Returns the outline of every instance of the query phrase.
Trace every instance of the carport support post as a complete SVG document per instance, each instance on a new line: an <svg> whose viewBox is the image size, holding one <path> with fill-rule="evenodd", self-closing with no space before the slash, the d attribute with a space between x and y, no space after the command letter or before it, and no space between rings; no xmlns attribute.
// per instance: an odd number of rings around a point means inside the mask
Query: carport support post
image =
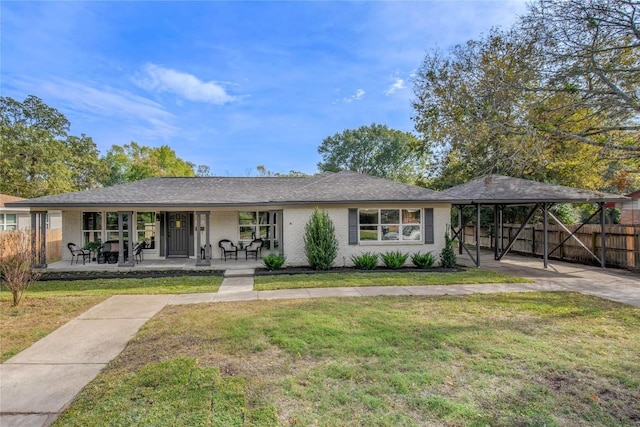
<svg viewBox="0 0 640 427"><path fill-rule="evenodd" d="M548 268L548 209L549 205L546 202L542 204L543 210L543 258L544 268Z"/></svg>
<svg viewBox="0 0 640 427"><path fill-rule="evenodd" d="M463 253L463 240L464 236L463 223L462 214L463 216L463 206L461 205L457 205L458 211L458 234L459 232L458 241L458 246L459 254L462 255Z"/></svg>
<svg viewBox="0 0 640 427"><path fill-rule="evenodd" d="M494 205L494 259L497 260L499 259L499 242L501 242L501 219L498 218L501 213L499 205Z"/></svg>
<svg viewBox="0 0 640 427"><path fill-rule="evenodd" d="M462 246L463 242L462 241L464 238L464 230L462 230L462 210L465 207L461 205L457 205L458 211L458 252L461 256L462 254Z"/></svg>
<svg viewBox="0 0 640 427"><path fill-rule="evenodd" d="M605 205L604 201L599 203L600 211L601 239L601 254L600 259L602 268L606 268L606 258L605 260L606 252L606 214Z"/></svg>
<svg viewBox="0 0 640 427"><path fill-rule="evenodd" d="M481 215L481 205L477 203L476 208L477 219L476 226L476 267L480 267L480 237Z"/></svg>

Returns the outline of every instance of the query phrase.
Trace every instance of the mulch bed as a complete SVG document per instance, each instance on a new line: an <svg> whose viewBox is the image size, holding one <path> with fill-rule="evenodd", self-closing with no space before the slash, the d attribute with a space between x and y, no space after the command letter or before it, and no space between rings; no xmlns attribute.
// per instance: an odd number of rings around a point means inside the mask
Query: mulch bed
<svg viewBox="0 0 640 427"><path fill-rule="evenodd" d="M372 270L363 270L352 267L338 267L327 270L315 270L308 267L287 267L277 270L268 270L265 268L259 268L255 270L255 276L264 275L285 275L308 274L341 273L387 273L410 272L423 273L446 272L458 272L465 271L465 268L460 267L456 268L448 268L436 267L425 269L410 267L405 267L398 269L392 269L385 267L378 267Z"/></svg>
<svg viewBox="0 0 640 427"><path fill-rule="evenodd" d="M187 276L222 276L224 271L216 270L147 270L141 271L75 271L63 272L49 271L43 272L38 281L66 280L68 281L77 280L108 279L131 278L153 278ZM275 270L269 270L265 268L259 268L255 269L255 276L292 275L305 274L372 273L387 273L410 272L423 273L446 272L456 272L465 271L463 267L453 268L449 268L435 267L426 269L422 269L413 267L404 267L400 269L392 269L384 267L378 267L373 270L362 270L351 267L339 267L328 270L315 270L308 267L287 267Z"/></svg>
<svg viewBox="0 0 640 427"><path fill-rule="evenodd" d="M110 279L135 278L155 278L168 277L191 276L222 276L223 272L215 270L146 270L142 271L97 271L57 272L53 271L45 272L40 276L39 281L64 280L70 281L75 280Z"/></svg>

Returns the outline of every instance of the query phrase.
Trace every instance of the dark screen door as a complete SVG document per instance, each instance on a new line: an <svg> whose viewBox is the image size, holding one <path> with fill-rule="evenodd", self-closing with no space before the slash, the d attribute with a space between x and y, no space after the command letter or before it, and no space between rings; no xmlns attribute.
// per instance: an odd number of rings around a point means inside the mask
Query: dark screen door
<svg viewBox="0 0 640 427"><path fill-rule="evenodd" d="M189 251L188 245L189 241L188 214L184 212L174 212L169 213L168 222L168 248L167 255L171 257L188 257Z"/></svg>

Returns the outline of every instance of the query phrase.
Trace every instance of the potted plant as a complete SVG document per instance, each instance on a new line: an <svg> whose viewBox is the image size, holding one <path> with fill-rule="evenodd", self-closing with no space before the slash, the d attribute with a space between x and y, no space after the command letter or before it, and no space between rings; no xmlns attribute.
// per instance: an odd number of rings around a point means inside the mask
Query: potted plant
<svg viewBox="0 0 640 427"><path fill-rule="evenodd" d="M85 250L89 250L92 254L92 261L96 261L96 256L95 256L98 252L102 244L99 240L97 241L92 241L85 244L84 248Z"/></svg>
<svg viewBox="0 0 640 427"><path fill-rule="evenodd" d="M243 251L244 243L243 241L239 241L238 243L238 247L241 251L242 249Z"/></svg>

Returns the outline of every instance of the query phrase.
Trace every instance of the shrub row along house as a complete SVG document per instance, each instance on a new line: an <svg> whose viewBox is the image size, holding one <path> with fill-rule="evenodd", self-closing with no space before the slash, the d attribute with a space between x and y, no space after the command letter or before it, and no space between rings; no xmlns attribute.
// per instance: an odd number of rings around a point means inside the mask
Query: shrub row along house
<svg viewBox="0 0 640 427"><path fill-rule="evenodd" d="M209 265L211 256L218 257L218 241L226 239L241 247L258 238L264 241L263 253L274 252L286 256L288 265L306 265L304 246L305 225L316 207L328 212L335 226L339 247L336 266L351 265L351 257L368 251L400 250L408 253L425 252L439 253L444 245L444 236L449 227L452 197L439 192L348 171L324 173L308 177L237 177L155 178L109 187L37 198L15 203L29 206L33 216L43 215L49 210L62 210L63 241L83 246L93 241L122 243L122 254L132 248L126 242L144 243L144 259L193 258L198 265ZM134 265L133 256L121 257L119 265ZM65 253L65 259L71 259L71 253Z"/></svg>

